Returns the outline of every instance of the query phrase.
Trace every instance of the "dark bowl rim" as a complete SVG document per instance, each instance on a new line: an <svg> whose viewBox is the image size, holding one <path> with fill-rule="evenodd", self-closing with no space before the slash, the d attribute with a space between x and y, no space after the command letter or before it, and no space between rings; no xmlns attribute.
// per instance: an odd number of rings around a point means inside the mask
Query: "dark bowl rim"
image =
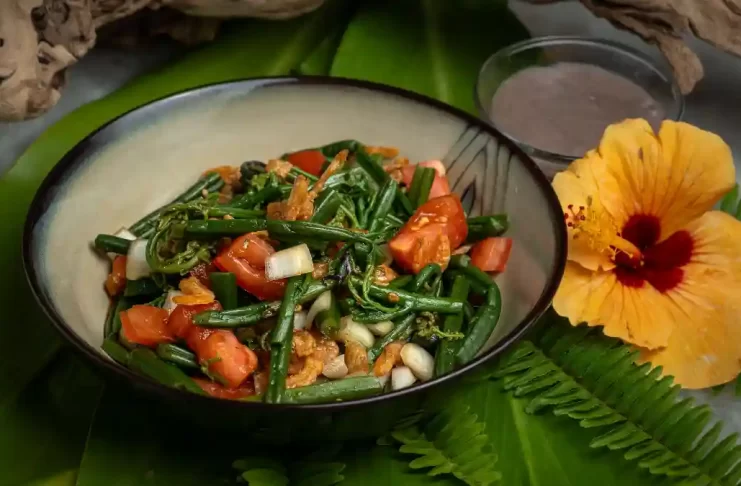
<svg viewBox="0 0 741 486"><path fill-rule="evenodd" d="M247 411L256 409L271 410L289 410L293 409L323 411L345 410L417 394L459 378L485 363L491 362L520 338L550 306L564 271L566 263L567 235L565 225L557 223L562 221L561 205L547 178L524 151L497 130L471 114L432 98L400 88L368 81L337 77L287 75L238 79L225 82L211 83L173 93L135 107L110 120L87 135L63 156L46 176L37 190L29 207L24 227L22 243L22 258L26 277L36 300L61 336L87 360L116 378L124 380L135 388L142 388L159 399L174 401L221 403L223 407L241 408ZM66 324L43 289L33 258L34 228L46 209L44 203L50 190L54 188L68 171L77 166L92 141L98 134L134 113L144 109L153 109L207 92L224 89L247 83L253 83L260 87L287 85L313 85L357 88L389 94L445 112L487 133L505 145L520 160L543 193L552 216L556 251L556 261L544 289L535 304L517 326L486 352L466 365L444 376L401 390L350 401L313 404L269 404L261 402L226 400L198 394L165 385L137 373L110 359L91 346Z"/></svg>

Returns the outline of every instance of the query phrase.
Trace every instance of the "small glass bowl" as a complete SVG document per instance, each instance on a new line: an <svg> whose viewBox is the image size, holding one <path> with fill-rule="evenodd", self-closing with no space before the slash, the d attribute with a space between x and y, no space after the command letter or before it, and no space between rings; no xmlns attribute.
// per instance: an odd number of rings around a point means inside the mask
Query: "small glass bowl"
<svg viewBox="0 0 741 486"><path fill-rule="evenodd" d="M536 66L543 67L562 62L590 64L619 75L632 81L649 93L664 110L664 119L680 120L684 111L684 98L668 67L660 65L645 55L627 46L607 40L564 36L546 36L519 42L502 49L487 59L480 70L475 90L475 102L481 117L517 144L532 157L549 179L580 157L569 154L556 153L528 144L528 140L521 140L496 125L491 112L493 97L504 81L521 70Z"/></svg>

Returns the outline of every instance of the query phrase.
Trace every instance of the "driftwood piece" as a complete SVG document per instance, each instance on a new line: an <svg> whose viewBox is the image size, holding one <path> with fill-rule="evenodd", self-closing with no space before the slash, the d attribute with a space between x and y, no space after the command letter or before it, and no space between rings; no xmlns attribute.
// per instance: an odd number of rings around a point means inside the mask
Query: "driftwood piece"
<svg viewBox="0 0 741 486"><path fill-rule="evenodd" d="M293 17L306 13L320 6L324 0L0 0L0 120L22 120L43 114L58 102L66 81L65 70L87 53L96 42L96 30L117 20L131 16L144 9L174 8L187 14L210 18L196 21L183 16L176 23L172 16L161 16L163 20L156 26L149 25L151 32L168 34L181 41L210 40L218 27L218 18L239 17L255 17L281 19Z"/></svg>

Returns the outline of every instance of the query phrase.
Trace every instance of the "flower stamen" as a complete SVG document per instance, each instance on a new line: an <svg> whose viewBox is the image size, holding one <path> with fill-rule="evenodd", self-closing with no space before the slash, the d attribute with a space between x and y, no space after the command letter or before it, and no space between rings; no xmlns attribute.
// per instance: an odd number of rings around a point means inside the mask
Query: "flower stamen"
<svg viewBox="0 0 741 486"><path fill-rule="evenodd" d="M607 212L598 210L593 204L592 197L587 197L587 206L581 206L577 208L572 204L568 205L564 217L567 226L572 234L572 239L587 238L590 248L596 251L607 254L614 259L619 252L625 253L633 261L638 262L642 261L642 254L639 248L629 241L623 238L616 223Z"/></svg>

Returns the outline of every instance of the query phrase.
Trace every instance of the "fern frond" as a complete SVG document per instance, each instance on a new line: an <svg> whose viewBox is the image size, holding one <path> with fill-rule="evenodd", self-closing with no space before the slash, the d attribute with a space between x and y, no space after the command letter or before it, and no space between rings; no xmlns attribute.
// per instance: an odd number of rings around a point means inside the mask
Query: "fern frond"
<svg viewBox="0 0 741 486"><path fill-rule="evenodd" d="M621 451L626 459L655 475L677 478L683 485L741 485L741 448L735 434L720 441L721 424L717 423L704 434L712 413L706 405L694 406L692 398L678 401L680 388L671 377L660 377L661 369L635 363L638 352L614 339L605 337L597 330L583 326L574 328L565 322L549 321L547 330L532 341L524 341L508 354L490 374L490 378L502 378L504 388L518 397L530 397L526 410L530 414L549 408L557 416L567 416L577 421L581 427L597 429L602 433L592 440L590 447Z"/></svg>
<svg viewBox="0 0 741 486"><path fill-rule="evenodd" d="M393 431L391 437L402 444L399 452L419 456L410 462L411 469L429 469L427 475L434 476L442 474L451 474L470 486L488 486L498 482L502 475L494 469L498 456L489 450L489 440L484 431L484 424L478 421L478 417L465 406L452 406L436 415L431 421L424 426L415 425Z"/></svg>
<svg viewBox="0 0 741 486"><path fill-rule="evenodd" d="M292 461L286 460L279 460L268 457L257 456L238 460L233 463L233 467L241 471L240 479L250 486L310 486L331 486L341 483L344 479L342 473L346 467L344 463L326 461L337 454L337 449L320 450L301 459Z"/></svg>

